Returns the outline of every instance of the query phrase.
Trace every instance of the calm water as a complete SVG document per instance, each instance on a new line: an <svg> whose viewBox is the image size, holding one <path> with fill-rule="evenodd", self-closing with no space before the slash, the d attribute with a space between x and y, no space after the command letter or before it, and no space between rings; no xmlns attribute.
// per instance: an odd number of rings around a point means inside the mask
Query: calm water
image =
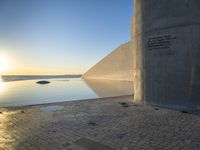
<svg viewBox="0 0 200 150"><path fill-rule="evenodd" d="M11 106L29 105L36 104L67 101L76 100L88 99L104 97L118 96L125 95L129 95L133 94L133 82L101 81L93 81L95 80L86 81L80 78L56 78L52 79L46 79L51 82L50 84L42 85L36 83L40 79L6 82L0 81L0 107Z"/></svg>

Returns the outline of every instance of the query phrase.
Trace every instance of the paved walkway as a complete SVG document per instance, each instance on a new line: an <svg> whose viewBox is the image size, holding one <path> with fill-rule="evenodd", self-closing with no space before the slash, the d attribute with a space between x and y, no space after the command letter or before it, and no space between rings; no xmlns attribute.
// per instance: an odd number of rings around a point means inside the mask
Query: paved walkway
<svg viewBox="0 0 200 150"><path fill-rule="evenodd" d="M161 108L158 109L151 106L142 106L133 104L131 96L124 96L126 97L113 98L109 98L101 100L90 100L71 102L57 103L48 105L56 105L63 106L63 109L55 111L45 112L44 111L47 104L41 105L17 108L4 109L0 109L0 150L138 150L200 150L200 117L196 115L188 114Z"/></svg>

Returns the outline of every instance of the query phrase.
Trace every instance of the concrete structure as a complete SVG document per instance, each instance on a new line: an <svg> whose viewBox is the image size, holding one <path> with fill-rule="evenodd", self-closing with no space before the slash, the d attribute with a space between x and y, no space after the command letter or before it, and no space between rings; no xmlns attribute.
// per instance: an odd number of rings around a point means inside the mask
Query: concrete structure
<svg viewBox="0 0 200 150"><path fill-rule="evenodd" d="M133 38L134 46L134 78L135 76L134 85L134 93L135 101L139 101L143 100L148 103L165 104L170 101L174 108L175 107L180 106L192 108L200 108L200 0L135 0L134 5L135 9L134 16Z"/></svg>
<svg viewBox="0 0 200 150"><path fill-rule="evenodd" d="M107 56L98 63L83 75L83 78L88 79L97 79L112 80L129 81L133 81L133 49L131 49L131 43L129 42L120 46Z"/></svg>
<svg viewBox="0 0 200 150"><path fill-rule="evenodd" d="M132 18L131 37L131 42L123 45L118 48L106 57L86 73L82 76L87 79L98 79L115 80L134 81L134 102L144 102L152 104L168 106L178 108L183 107L185 108L200 109L200 10L200 0L136 0L134 2L134 17Z"/></svg>

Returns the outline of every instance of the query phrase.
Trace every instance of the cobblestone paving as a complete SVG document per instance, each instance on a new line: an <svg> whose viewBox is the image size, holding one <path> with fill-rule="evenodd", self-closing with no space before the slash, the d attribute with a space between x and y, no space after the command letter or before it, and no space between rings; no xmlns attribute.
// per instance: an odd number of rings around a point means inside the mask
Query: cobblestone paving
<svg viewBox="0 0 200 150"><path fill-rule="evenodd" d="M196 115L183 113L176 111L161 108L157 109L151 106L137 105L132 102L132 96L124 96L126 97L110 98L99 100L90 100L71 102L67 102L41 105L6 109L0 109L0 150L138 150L200 150L200 116ZM47 112L40 111L42 107L54 105L64 106L64 109L55 111Z"/></svg>

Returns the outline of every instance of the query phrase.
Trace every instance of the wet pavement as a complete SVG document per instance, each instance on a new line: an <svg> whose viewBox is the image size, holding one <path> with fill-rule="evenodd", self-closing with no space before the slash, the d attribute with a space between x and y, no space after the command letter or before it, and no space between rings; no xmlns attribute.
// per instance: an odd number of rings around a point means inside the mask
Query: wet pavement
<svg viewBox="0 0 200 150"><path fill-rule="evenodd" d="M137 149L142 150L154 150L158 149L167 150L200 150L200 116L173 110L144 105L138 105L132 102L133 96L122 96L124 97L112 98L108 98L93 100L89 100L40 105L23 107L9 108L0 108L0 150L81 150L133 150Z"/></svg>

